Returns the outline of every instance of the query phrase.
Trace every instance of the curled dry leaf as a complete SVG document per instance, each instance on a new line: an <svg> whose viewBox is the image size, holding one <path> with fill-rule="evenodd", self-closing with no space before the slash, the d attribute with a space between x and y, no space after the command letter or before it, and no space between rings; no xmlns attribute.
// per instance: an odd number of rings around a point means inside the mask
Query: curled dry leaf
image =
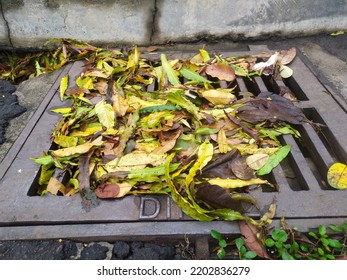
<svg viewBox="0 0 347 280"><path fill-rule="evenodd" d="M292 48L288 50L283 50L279 52L278 59L281 63L282 65L286 65L292 62L296 56L297 52L296 53L296 48Z"/></svg>
<svg viewBox="0 0 347 280"><path fill-rule="evenodd" d="M231 82L231 81L235 80L235 71L232 67L225 64L217 63L207 66L205 71L206 73L207 74L211 76L220 79L218 80L223 80Z"/></svg>
<svg viewBox="0 0 347 280"><path fill-rule="evenodd" d="M248 250L252 251L258 255L256 256L258 256L265 259L270 259L270 257L267 253L265 248L262 243L257 236L258 232L259 229L254 225L245 220L237 222L239 223L240 230L242 235L243 235L245 242L245 246L246 246Z"/></svg>

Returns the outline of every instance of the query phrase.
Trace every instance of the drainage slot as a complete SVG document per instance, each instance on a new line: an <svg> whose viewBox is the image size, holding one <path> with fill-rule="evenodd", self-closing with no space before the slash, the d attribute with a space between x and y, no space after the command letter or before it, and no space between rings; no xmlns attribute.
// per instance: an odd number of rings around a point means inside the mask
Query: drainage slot
<svg viewBox="0 0 347 280"><path fill-rule="evenodd" d="M296 172L296 171L298 167L294 164L292 163L293 160L286 157L280 164L280 165L283 171L284 176L287 182L287 183L292 191L308 191L309 189L307 185L305 183L301 176L298 176L299 172ZM292 167L294 165L294 170ZM281 185L280 187L280 192L281 190Z"/></svg>
<svg viewBox="0 0 347 280"><path fill-rule="evenodd" d="M259 87L254 79L252 79L245 77L243 80L246 87L248 91L253 93L253 94L257 96L261 91L260 91Z"/></svg>
<svg viewBox="0 0 347 280"><path fill-rule="evenodd" d="M309 100L305 93L304 92L293 77L290 77L286 79L283 79L284 84L292 91L298 100L305 101Z"/></svg>
<svg viewBox="0 0 347 280"><path fill-rule="evenodd" d="M342 148L335 136L328 126L326 124L319 114L315 108L303 108L304 112L307 118L315 123L322 124L323 126L318 127L315 129L316 133L323 144L331 156L334 162L336 161L345 162L347 161L347 156L346 152L343 147Z"/></svg>

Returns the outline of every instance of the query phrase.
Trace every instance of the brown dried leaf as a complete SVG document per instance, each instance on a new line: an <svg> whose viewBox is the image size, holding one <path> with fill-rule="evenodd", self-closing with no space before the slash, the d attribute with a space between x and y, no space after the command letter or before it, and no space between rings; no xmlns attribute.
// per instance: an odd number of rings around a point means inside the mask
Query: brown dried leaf
<svg viewBox="0 0 347 280"><path fill-rule="evenodd" d="M98 198L104 198L102 199L109 198L115 198L120 192L120 188L118 184L113 183L110 183L100 186L94 190L94 192Z"/></svg>
<svg viewBox="0 0 347 280"><path fill-rule="evenodd" d="M248 250L255 252L259 257L266 259L271 259L269 255L267 253L265 248L262 243L257 236L258 231L259 229L254 225L245 220L243 220L238 222L239 224L240 230L242 235L243 235L245 242L245 246L246 246Z"/></svg>
<svg viewBox="0 0 347 280"><path fill-rule="evenodd" d="M89 152L89 155L86 155L80 156L79 161L79 172L78 177L79 185L81 189L89 189L90 185L89 166L89 164L91 155Z"/></svg>
<svg viewBox="0 0 347 280"><path fill-rule="evenodd" d="M173 148L176 144L177 139L179 138L182 132L182 129L180 128L172 131L162 132L161 134L163 138L163 139L161 142L161 146L157 148L152 153L163 154L167 152Z"/></svg>
<svg viewBox="0 0 347 280"><path fill-rule="evenodd" d="M218 80L223 80L231 82L231 81L235 80L235 70L231 67L227 65L219 63L215 63L208 66L207 66L205 71L206 73L207 74L211 76L220 79Z"/></svg>
<svg viewBox="0 0 347 280"><path fill-rule="evenodd" d="M247 165L246 158L244 157L238 152L238 153L237 157L232 160L231 165L232 172L233 172L235 176L242 180L248 180L252 178L254 174L252 169Z"/></svg>
<svg viewBox="0 0 347 280"><path fill-rule="evenodd" d="M277 121L284 121L288 122L292 124L302 124L307 121L307 119L300 108L295 106L290 100L279 95L268 92L262 92L255 98L247 102L245 106L241 107L238 111L237 116L243 120L250 123L255 124L259 122L268 120L273 123Z"/></svg>
<svg viewBox="0 0 347 280"><path fill-rule="evenodd" d="M197 191L196 193L196 197L216 209L222 208L227 209L232 209L242 213L245 211L242 205L241 201L234 200L231 196L229 192L225 189L216 185L211 185L207 183L203 183L201 184L196 186Z"/></svg>
<svg viewBox="0 0 347 280"><path fill-rule="evenodd" d="M296 53L296 48L292 48L288 50L283 50L279 52L278 59L281 63L282 65L286 65L290 63L294 60L295 57L297 52Z"/></svg>
<svg viewBox="0 0 347 280"><path fill-rule="evenodd" d="M158 50L158 47L156 46L151 46L147 47L146 51L149 52L154 52Z"/></svg>

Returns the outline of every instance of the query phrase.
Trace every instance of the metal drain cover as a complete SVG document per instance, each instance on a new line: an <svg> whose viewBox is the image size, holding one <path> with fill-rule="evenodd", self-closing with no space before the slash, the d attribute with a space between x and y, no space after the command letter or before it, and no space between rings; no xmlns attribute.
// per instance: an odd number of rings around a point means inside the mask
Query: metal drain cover
<svg viewBox="0 0 347 280"><path fill-rule="evenodd" d="M184 235L209 235L211 228L227 234L239 233L238 224L223 221L203 222L195 221L184 215L171 199L165 196L128 196L115 201L104 201L97 207L88 212L82 209L80 196L67 197L47 195L43 197L36 196L31 189L40 167L30 159L39 155L51 147L50 138L51 130L59 120L59 116L50 112L51 108L62 107L59 97L59 78L37 111L19 137L20 141L10 150L6 159L0 164L0 240L62 238L96 238L103 239L115 237L120 238L147 238L163 236L180 237ZM266 77L256 77L254 81L238 78L236 82L238 91L249 91L256 94L262 91L276 92L283 83L292 90L299 101L298 104L310 120L325 125L317 132L308 124L296 127L302 135L302 143L290 135L283 136L283 142L292 146L291 154L270 174L271 180L279 186L279 192L271 192L259 189L254 195L261 208L271 203L274 198L278 201L275 222L284 216L288 223L303 230L323 224L342 222L347 216L345 204L347 200L347 192L332 189L326 183L326 174L330 165L336 161L347 162L347 136L346 113L305 65L298 56L291 64L294 74L291 78L271 84ZM74 80L81 72L82 62L76 62L71 66L65 69L59 77L69 73L71 86ZM192 53L171 53L171 57L179 58L190 57ZM269 51L263 46L251 47L251 51ZM249 54L251 52L225 53L225 56Z"/></svg>

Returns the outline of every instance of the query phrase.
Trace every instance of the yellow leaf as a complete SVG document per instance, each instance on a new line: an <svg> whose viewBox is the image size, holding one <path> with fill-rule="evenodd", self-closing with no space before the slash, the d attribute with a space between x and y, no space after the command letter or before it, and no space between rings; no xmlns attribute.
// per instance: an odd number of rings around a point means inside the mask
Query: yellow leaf
<svg viewBox="0 0 347 280"><path fill-rule="evenodd" d="M255 154L247 157L246 160L247 165L254 170L257 170L264 166L267 161L268 161L269 157L269 155L268 154L260 153L259 154Z"/></svg>
<svg viewBox="0 0 347 280"><path fill-rule="evenodd" d="M137 169L146 167L146 165L158 166L164 164L167 154L156 154L152 153L148 154L147 152L141 151L135 151L122 156L119 160L119 157L107 163L104 167L108 172L129 171L133 169Z"/></svg>
<svg viewBox="0 0 347 280"><path fill-rule="evenodd" d="M61 108L52 109L49 111L56 113L63 114L67 114L71 112L72 110L72 108L70 107L65 107Z"/></svg>
<svg viewBox="0 0 347 280"><path fill-rule="evenodd" d="M61 135L54 137L54 142L60 146L65 148L70 147L74 147L76 146L78 142L78 138L76 137Z"/></svg>
<svg viewBox="0 0 347 280"><path fill-rule="evenodd" d="M49 181L47 186L46 191L49 192L54 195L57 195L58 192L64 193L65 191L65 186L59 181L54 177L51 177Z"/></svg>
<svg viewBox="0 0 347 280"><path fill-rule="evenodd" d="M94 89L93 83L93 79L90 77L79 77L76 79L76 83L79 88L90 89Z"/></svg>
<svg viewBox="0 0 347 280"><path fill-rule="evenodd" d="M345 34L345 31L339 30L341 31L337 31L329 34L332 36L336 36Z"/></svg>
<svg viewBox="0 0 347 280"><path fill-rule="evenodd" d="M328 169L327 178L328 182L331 187L338 189L347 189L347 165L346 165L342 163L335 163Z"/></svg>
<svg viewBox="0 0 347 280"><path fill-rule="evenodd" d="M221 89L220 90L212 89L211 90L207 90L201 91L200 92L204 98L205 98L213 104L216 105L226 105L231 103L236 100L236 96L231 93L230 90L230 89L225 90Z"/></svg>
<svg viewBox="0 0 347 280"><path fill-rule="evenodd" d="M69 77L70 76L66 75L61 79L60 84L60 98L62 102L64 98L64 95L68 87L68 81Z"/></svg>
<svg viewBox="0 0 347 280"><path fill-rule="evenodd" d="M124 183L119 183L118 185L120 189L119 192L115 198L120 198L124 196L129 193L132 187L132 185L126 182L122 182Z"/></svg>
<svg viewBox="0 0 347 280"><path fill-rule="evenodd" d="M92 148L95 146L100 146L104 143L102 140L102 136L101 136L94 140L95 141L85 143L81 145L79 145L75 147L70 147L56 150L51 152L52 155L56 157L65 157L77 154L82 154L86 153Z"/></svg>
<svg viewBox="0 0 347 280"><path fill-rule="evenodd" d="M200 170L205 166L206 166L208 162L212 159L213 153L213 145L206 139L204 143L200 145L198 152L198 158L195 162L191 169L190 169L185 181L186 186L188 187L193 180L198 170Z"/></svg>
<svg viewBox="0 0 347 280"><path fill-rule="evenodd" d="M115 124L115 113L111 104L106 103L106 101L104 100L102 100L96 104L95 107L95 112L97 115L100 122L104 127L109 128L113 128Z"/></svg>
<svg viewBox="0 0 347 280"><path fill-rule="evenodd" d="M257 178L253 178L249 180L233 179L229 179L214 178L216 179L212 179L208 180L209 183L213 185L217 185L224 188L230 189L241 188L246 186L262 184L266 184L271 186L273 185L266 180L264 180Z"/></svg>
<svg viewBox="0 0 347 280"><path fill-rule="evenodd" d="M218 145L220 153L227 153L229 150L229 146L228 146L226 137L225 133L223 129L220 129L218 133Z"/></svg>
<svg viewBox="0 0 347 280"><path fill-rule="evenodd" d="M117 116L125 116L129 107L127 100L121 95L117 93L116 94L112 96L113 105L112 106Z"/></svg>

